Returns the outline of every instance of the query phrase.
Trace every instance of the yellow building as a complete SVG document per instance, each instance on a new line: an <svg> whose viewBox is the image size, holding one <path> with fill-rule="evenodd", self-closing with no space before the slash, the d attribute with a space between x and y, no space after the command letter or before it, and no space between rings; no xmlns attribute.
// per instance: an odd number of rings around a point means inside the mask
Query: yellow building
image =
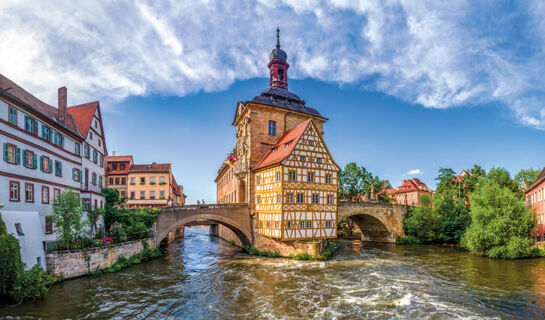
<svg viewBox="0 0 545 320"><path fill-rule="evenodd" d="M307 120L284 134L270 150L254 170L255 178L255 208L258 220L258 234L286 241L295 240L337 238L337 173L340 169L333 160L323 140L316 127L311 120Z"/></svg>
<svg viewBox="0 0 545 320"><path fill-rule="evenodd" d="M185 204L185 196L182 191L181 186L177 185L176 181L172 173L170 164L161 164L154 163L150 164L133 164L130 168L128 174L128 178L127 195L128 193L127 207L131 208L150 207L160 207L174 205L181 205Z"/></svg>

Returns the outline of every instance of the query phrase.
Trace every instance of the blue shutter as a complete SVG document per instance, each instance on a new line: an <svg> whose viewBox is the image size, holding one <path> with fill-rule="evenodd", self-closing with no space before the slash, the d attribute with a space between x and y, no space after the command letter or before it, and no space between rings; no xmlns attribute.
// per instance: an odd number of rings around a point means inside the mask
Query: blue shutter
<svg viewBox="0 0 545 320"><path fill-rule="evenodd" d="M16 148L16 164L20 164L21 162L20 155L21 157L21 152L20 148Z"/></svg>
<svg viewBox="0 0 545 320"><path fill-rule="evenodd" d="M8 145L9 144L5 143L3 145L3 157L4 161L8 161L9 156Z"/></svg>
<svg viewBox="0 0 545 320"><path fill-rule="evenodd" d="M34 152L33 154L33 169L36 169L37 167L37 156Z"/></svg>

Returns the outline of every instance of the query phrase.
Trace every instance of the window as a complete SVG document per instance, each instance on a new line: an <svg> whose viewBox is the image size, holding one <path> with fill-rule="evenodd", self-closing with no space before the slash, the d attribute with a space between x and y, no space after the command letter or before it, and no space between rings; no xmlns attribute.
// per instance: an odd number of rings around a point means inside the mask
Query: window
<svg viewBox="0 0 545 320"><path fill-rule="evenodd" d="M165 177L163 176L162 175L159 179L159 184L163 185L163 184L167 183L165 181Z"/></svg>
<svg viewBox="0 0 545 320"><path fill-rule="evenodd" d="M126 185L126 178L122 177L121 180L121 185Z"/></svg>
<svg viewBox="0 0 545 320"><path fill-rule="evenodd" d="M270 228L270 223L268 220L266 223L266 228Z"/></svg>
<svg viewBox="0 0 545 320"><path fill-rule="evenodd" d="M286 226L287 229L291 229L291 221L287 221Z"/></svg>
<svg viewBox="0 0 545 320"><path fill-rule="evenodd" d="M75 143L75 153L78 157L80 154L80 145L79 143Z"/></svg>
<svg viewBox="0 0 545 320"><path fill-rule="evenodd" d="M97 175L94 171L92 174L91 183L93 185L97 185Z"/></svg>
<svg viewBox="0 0 545 320"><path fill-rule="evenodd" d="M305 162L306 161L306 157L305 156L301 156L300 159L301 162Z"/></svg>
<svg viewBox="0 0 545 320"><path fill-rule="evenodd" d="M109 185L114 185L114 179L115 178L111 177L109 179L109 183L108 181Z"/></svg>
<svg viewBox="0 0 545 320"><path fill-rule="evenodd" d="M308 140L308 145L310 146L314 146L314 141L310 140L309 142Z"/></svg>
<svg viewBox="0 0 545 320"><path fill-rule="evenodd" d="M297 203L304 203L304 194L302 193L298 193L297 196Z"/></svg>
<svg viewBox="0 0 545 320"><path fill-rule="evenodd" d="M95 150L93 150L93 161L96 165L98 162L98 152Z"/></svg>
<svg viewBox="0 0 545 320"><path fill-rule="evenodd" d="M296 171L289 171L289 181L296 181Z"/></svg>
<svg viewBox="0 0 545 320"><path fill-rule="evenodd" d="M130 184L134 185L135 183L135 177L131 177L130 180Z"/></svg>
<svg viewBox="0 0 545 320"><path fill-rule="evenodd" d="M270 122L269 120L269 124L268 129L269 129L268 134L270 135L274 135L272 136L276 135L276 122L271 120Z"/></svg>
<svg viewBox="0 0 545 320"><path fill-rule="evenodd" d="M126 166L125 163L120 163L119 166L120 171L121 170L125 170Z"/></svg>
<svg viewBox="0 0 545 320"><path fill-rule="evenodd" d="M256 199L256 204L261 204L261 196L257 196Z"/></svg>
<svg viewBox="0 0 545 320"><path fill-rule="evenodd" d="M83 211L89 211L91 207L91 199L87 198L83 198L85 199L82 199L82 203Z"/></svg>
<svg viewBox="0 0 545 320"><path fill-rule="evenodd" d="M278 78L280 81L284 81L284 70L283 68L279 68L278 71Z"/></svg>
<svg viewBox="0 0 545 320"><path fill-rule="evenodd" d="M279 222L275 222L275 229L279 229L280 227L279 226Z"/></svg>
<svg viewBox="0 0 545 320"><path fill-rule="evenodd" d="M15 181L10 181L10 201L18 201L20 200L19 196L20 196L19 188L20 186L19 182Z"/></svg>
<svg viewBox="0 0 545 320"><path fill-rule="evenodd" d="M134 199L135 197L135 193L136 192L132 191L130 193L130 199Z"/></svg>
<svg viewBox="0 0 545 320"><path fill-rule="evenodd" d="M54 192L53 191L54 195L54 200L57 200L59 198L60 194L60 189L56 189L56 188L53 190Z"/></svg>
<svg viewBox="0 0 545 320"><path fill-rule="evenodd" d="M59 161L55 161L55 175L61 177L62 177L62 163Z"/></svg>
<svg viewBox="0 0 545 320"><path fill-rule="evenodd" d="M165 191L160 191L160 199L165 199Z"/></svg>
<svg viewBox="0 0 545 320"><path fill-rule="evenodd" d="M307 177L307 181L310 182L314 182L314 172L308 172Z"/></svg>
<svg viewBox="0 0 545 320"><path fill-rule="evenodd" d="M312 203L315 204L319 204L319 195L317 194L313 194L312 197Z"/></svg>
<svg viewBox="0 0 545 320"><path fill-rule="evenodd" d="M53 232L53 225L52 218L50 216L46 216L45 219L45 233L48 234L52 234Z"/></svg>
<svg viewBox="0 0 545 320"><path fill-rule="evenodd" d="M98 185L101 189L103 186L103 178L104 177L100 176L98 178Z"/></svg>
<svg viewBox="0 0 545 320"><path fill-rule="evenodd" d="M46 186L42 186L42 203L49 203L49 187Z"/></svg>
<svg viewBox="0 0 545 320"><path fill-rule="evenodd" d="M145 199L145 191L141 191L140 194L140 199Z"/></svg>
<svg viewBox="0 0 545 320"><path fill-rule="evenodd" d="M99 138L98 143L99 148L101 145L101 141Z"/></svg>
<svg viewBox="0 0 545 320"><path fill-rule="evenodd" d="M328 195L327 198L327 204L333 204L333 195Z"/></svg>
<svg viewBox="0 0 545 320"><path fill-rule="evenodd" d="M311 229L312 227L312 221L307 221L306 223L306 227L307 229Z"/></svg>
<svg viewBox="0 0 545 320"><path fill-rule="evenodd" d="M281 177L280 171L276 171L275 174L275 181L278 182L280 181L280 175Z"/></svg>
<svg viewBox="0 0 545 320"><path fill-rule="evenodd" d="M331 174L327 174L325 178L326 184L331 184L331 176L332 178Z"/></svg>
<svg viewBox="0 0 545 320"><path fill-rule="evenodd" d="M325 227L327 228L331 228L332 226L332 222L330 220L326 220L328 221L325 221Z"/></svg>
<svg viewBox="0 0 545 320"><path fill-rule="evenodd" d="M140 184L145 184L145 177L141 177L140 180Z"/></svg>
<svg viewBox="0 0 545 320"><path fill-rule="evenodd" d="M112 171L117 171L118 167L118 164L116 163L112 163L111 166Z"/></svg>
<svg viewBox="0 0 545 320"><path fill-rule="evenodd" d="M286 196L286 203L293 203L294 201L294 194L292 193L287 193Z"/></svg>
<svg viewBox="0 0 545 320"><path fill-rule="evenodd" d="M316 160L318 164L321 164L322 162L322 158L317 158Z"/></svg>
<svg viewBox="0 0 545 320"><path fill-rule="evenodd" d="M23 150L23 165L28 168L32 169L36 169L37 165L37 158L36 154L32 151L28 150Z"/></svg>
<svg viewBox="0 0 545 320"><path fill-rule="evenodd" d="M16 233L17 231L18 236L23 236L25 235L23 231L22 227L20 223L15 223Z"/></svg>
<svg viewBox="0 0 545 320"><path fill-rule="evenodd" d="M29 183L25 183L25 202L34 202L34 185Z"/></svg>
<svg viewBox="0 0 545 320"><path fill-rule="evenodd" d="M150 184L155 184L155 177L150 177Z"/></svg>
<svg viewBox="0 0 545 320"><path fill-rule="evenodd" d="M64 137L56 131L53 131L53 143L58 146L63 147L64 145Z"/></svg>
<svg viewBox="0 0 545 320"><path fill-rule="evenodd" d="M155 199L155 191L150 191L150 199Z"/></svg>
<svg viewBox="0 0 545 320"><path fill-rule="evenodd" d="M10 106L9 109L9 123L14 124L12 125L17 125L17 110L14 108Z"/></svg>
<svg viewBox="0 0 545 320"><path fill-rule="evenodd" d="M120 179L121 178L117 177L115 179L115 185L119 185L120 183Z"/></svg>
<svg viewBox="0 0 545 320"><path fill-rule="evenodd" d="M48 141L51 141L51 129L48 127L44 125L42 125L42 138Z"/></svg>
<svg viewBox="0 0 545 320"><path fill-rule="evenodd" d="M281 194L277 193L279 194L276 194L276 203L279 204L281 203Z"/></svg>
<svg viewBox="0 0 545 320"><path fill-rule="evenodd" d="M4 161L5 161L12 164L19 164L20 162L20 148L18 148L14 145L8 143L4 143L3 148L4 154L3 152Z"/></svg>
<svg viewBox="0 0 545 320"><path fill-rule="evenodd" d="M85 158L89 159L90 157L90 149L89 145L85 144L84 145L84 154Z"/></svg>
<svg viewBox="0 0 545 320"><path fill-rule="evenodd" d="M34 134L37 135L38 131L38 124L37 120L35 120L25 115L25 118L24 129L29 132Z"/></svg>
<svg viewBox="0 0 545 320"><path fill-rule="evenodd" d="M258 176L256 176L256 183L257 185L261 184L261 178L258 174Z"/></svg>
<svg viewBox="0 0 545 320"><path fill-rule="evenodd" d="M103 167L104 167L104 158L101 154L100 156L100 166Z"/></svg>
<svg viewBox="0 0 545 320"><path fill-rule="evenodd" d="M300 221L300 229L305 229L305 221Z"/></svg>
<svg viewBox="0 0 545 320"><path fill-rule="evenodd" d="M90 132L90 140L94 139L93 138L93 134L94 133Z"/></svg>

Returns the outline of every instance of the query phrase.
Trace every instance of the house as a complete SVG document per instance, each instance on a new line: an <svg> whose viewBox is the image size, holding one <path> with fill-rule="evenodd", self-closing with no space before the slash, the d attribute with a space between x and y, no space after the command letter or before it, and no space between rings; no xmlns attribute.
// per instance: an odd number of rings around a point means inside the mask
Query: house
<svg viewBox="0 0 545 320"><path fill-rule="evenodd" d="M537 225L536 241L545 241L545 168L543 168L536 180L528 187L525 193L526 197L526 206L532 210L536 217Z"/></svg>
<svg viewBox="0 0 545 320"><path fill-rule="evenodd" d="M431 198L433 195L433 190L420 180L416 178L411 178L413 179L403 180L401 186L393 189L388 189L387 192L390 197L392 197L396 204L400 204L412 206L419 206L420 196L423 194L429 194Z"/></svg>

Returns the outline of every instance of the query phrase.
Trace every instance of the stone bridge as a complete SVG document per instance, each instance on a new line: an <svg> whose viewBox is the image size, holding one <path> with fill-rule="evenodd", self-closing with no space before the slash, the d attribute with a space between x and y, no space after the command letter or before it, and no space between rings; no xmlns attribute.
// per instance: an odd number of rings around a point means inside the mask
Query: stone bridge
<svg viewBox="0 0 545 320"><path fill-rule="evenodd" d="M403 219L407 211L407 207L402 205L388 204L382 204L370 202L356 202L340 201L338 205L338 217L339 221L346 218L350 218L359 228L362 234L362 240L374 242L395 242L396 237L404 236L403 225Z"/></svg>
<svg viewBox="0 0 545 320"><path fill-rule="evenodd" d="M220 224L231 230L238 238L243 247L253 246L255 241L254 226L255 220L251 213L247 203L236 204L187 205L183 206L162 208L159 218L155 225L156 244L158 245L172 242L175 238L183 236L183 226L198 225L211 225L211 229L216 224ZM338 209L339 221L345 218L350 218L360 229L362 233L362 240L377 242L394 242L396 237L404 235L402 225L406 210L406 206L382 204L367 202L339 202Z"/></svg>

